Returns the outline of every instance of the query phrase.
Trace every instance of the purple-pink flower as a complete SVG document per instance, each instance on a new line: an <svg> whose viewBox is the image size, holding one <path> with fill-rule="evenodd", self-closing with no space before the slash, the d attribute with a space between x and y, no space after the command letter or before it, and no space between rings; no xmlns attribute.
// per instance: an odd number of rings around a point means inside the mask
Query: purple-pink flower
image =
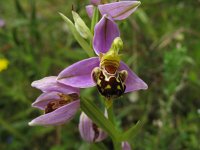
<svg viewBox="0 0 200 150"><path fill-rule="evenodd" d="M126 141L125 141L123 142L122 143L122 150L131 150L131 148L130 144Z"/></svg>
<svg viewBox="0 0 200 150"><path fill-rule="evenodd" d="M98 57L94 57L77 62L70 66L66 68L59 74L57 79L59 83L60 83L78 88L85 88L92 87L96 85L97 85L98 88L101 94L108 98L115 98L117 93L117 97L124 93L130 92L142 89L146 89L148 88L147 84L138 77L124 62L120 60L118 53L116 55L115 52L115 44L114 45L110 50L105 53L102 49L98 49L98 51L94 51L100 56ZM106 91L105 95L101 93ZM115 43L115 40L114 41L113 43ZM115 38L118 39L120 38Z"/></svg>
<svg viewBox="0 0 200 150"><path fill-rule="evenodd" d="M140 1L123 1L115 2L104 4L100 1L102 0L95 0L91 1L91 3L93 5L87 5L86 8L87 13L90 18L93 16L94 5L97 6L102 16L105 14L109 15L111 17L115 20L121 20L125 19L133 13L141 3Z"/></svg>
<svg viewBox="0 0 200 150"><path fill-rule="evenodd" d="M102 4L101 3L101 1L103 0L91 0L91 4L96 5Z"/></svg>
<svg viewBox="0 0 200 150"><path fill-rule="evenodd" d="M112 18L107 16L108 15L104 15L101 19L96 25L94 31L93 47L97 56L100 53L106 53L110 48L112 43L115 38L120 36L120 32L117 25Z"/></svg>
<svg viewBox="0 0 200 150"><path fill-rule="evenodd" d="M98 8L100 12L102 15L106 14L113 18L115 20L121 20L125 19L131 15L137 8L141 3L140 1L119 1L121 2L116 2L100 5L98 5Z"/></svg>
<svg viewBox="0 0 200 150"><path fill-rule="evenodd" d="M0 19L0 28L4 27L5 25L5 21L2 19Z"/></svg>
<svg viewBox="0 0 200 150"><path fill-rule="evenodd" d="M30 122L29 121L29 125L59 125L67 122L72 119L80 107L79 93L79 89L58 83L56 80L57 76L49 76L51 77L46 77L40 80L32 82L32 86L39 89L43 92L35 101L32 105L32 106L40 109L44 111L44 114L36 118Z"/></svg>
<svg viewBox="0 0 200 150"><path fill-rule="evenodd" d="M102 16L101 20L96 24L94 32L93 47L97 55L101 52L102 53L104 53L109 50L112 43L112 42L115 38L120 36L120 32L117 25L114 21L117 20L121 20L125 19L131 15L137 8L140 4L140 1L124 1L116 2L105 4L100 4L99 5L100 1L98 1L97 6ZM86 5L86 10L89 16L92 17L93 13L94 7L93 5L88 5L87 7Z"/></svg>
<svg viewBox="0 0 200 150"><path fill-rule="evenodd" d="M101 95L103 95L108 101L118 97L125 93L148 88L147 84L142 80L121 60L119 52L123 49L123 43L120 37L120 32L115 20L121 20L125 19L133 13L140 4L140 1L124 1L102 4L102 0L91 0L91 5L87 7L88 16L92 16L93 12L93 7L97 7L102 16L99 22L95 26L94 30L93 45L94 52L96 53L97 57L88 58L75 63L61 71L58 76L54 76L46 77L40 80L32 82L32 86L44 92L33 102L32 106L40 109L44 111L44 114L32 120L28 125L59 125L68 122L73 118L80 107L80 88L87 88L96 86ZM92 142L99 142L103 140L107 137L107 134L100 128L82 111L80 118L79 127L80 135L85 141ZM130 144L126 141L121 143L121 148L124 150L131 150ZM69 25L73 25L73 23Z"/></svg>
<svg viewBox="0 0 200 150"><path fill-rule="evenodd" d="M83 111L80 116L79 127L79 131L82 138L84 140L88 142L99 142L103 140L107 137L107 134L92 121Z"/></svg>

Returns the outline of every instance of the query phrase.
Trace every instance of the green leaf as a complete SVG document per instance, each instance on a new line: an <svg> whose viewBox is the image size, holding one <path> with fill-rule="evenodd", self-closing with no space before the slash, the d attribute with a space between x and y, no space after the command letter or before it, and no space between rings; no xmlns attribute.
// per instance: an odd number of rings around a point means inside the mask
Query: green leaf
<svg viewBox="0 0 200 150"><path fill-rule="evenodd" d="M137 134L138 131L142 128L142 124L141 121L139 121L135 124L137 125L132 126L129 130L124 133L121 140L123 141L127 141L128 140Z"/></svg>
<svg viewBox="0 0 200 150"><path fill-rule="evenodd" d="M81 108L88 117L93 121L101 128L110 135L112 139L118 140L120 138L121 134L115 127L110 120L107 119L101 111L94 103L89 100L87 100L83 98L81 98Z"/></svg>
<svg viewBox="0 0 200 150"><path fill-rule="evenodd" d="M87 41L84 40L81 36L76 29L74 25L71 21L71 20L66 17L66 16L61 13L59 13L64 20L67 24L75 38L83 49L84 49L87 54L91 57L94 55L93 50L87 42Z"/></svg>
<svg viewBox="0 0 200 150"><path fill-rule="evenodd" d="M19 0L15 0L15 6L18 14L19 14L25 18L27 17L26 12L22 6Z"/></svg>

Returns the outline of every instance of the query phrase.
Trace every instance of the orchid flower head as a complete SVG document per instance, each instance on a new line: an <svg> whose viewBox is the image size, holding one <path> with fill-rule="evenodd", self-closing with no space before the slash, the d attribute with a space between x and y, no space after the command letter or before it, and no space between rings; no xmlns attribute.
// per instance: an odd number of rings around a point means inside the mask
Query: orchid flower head
<svg viewBox="0 0 200 150"><path fill-rule="evenodd" d="M44 111L44 114L34 119L30 122L29 121L29 125L33 126L34 125L59 125L67 122L72 119L80 107L79 93L79 89L58 83L56 80L57 76L49 76L51 77L46 77L40 80L32 82L32 86L37 88L43 91L44 93L40 95L32 105L32 106L40 109Z"/></svg>
<svg viewBox="0 0 200 150"><path fill-rule="evenodd" d="M128 0L130 1L123 1L108 3L104 3L100 1L99 1L95 3L90 3L93 5L87 5L86 8L87 13L90 18L93 16L93 12L94 6L97 6L102 16L105 14L106 14L115 20L123 20L127 18L134 12L135 12L138 7L141 3L140 1L134 1Z"/></svg>
<svg viewBox="0 0 200 150"><path fill-rule="evenodd" d="M131 15L137 8L140 4L140 1L119 1L121 2L116 2L104 4L100 4L99 3L98 8L102 16L101 20L95 25L93 43L93 47L95 51L95 52L98 56L101 50L102 53L106 53L109 50L112 43L115 38L120 36L120 32L118 27L116 23L115 24L115 20L121 20L125 19ZM86 8L88 14L91 18L93 16L94 8L94 6L92 5L87 5Z"/></svg>
<svg viewBox="0 0 200 150"><path fill-rule="evenodd" d="M114 41L112 46L110 50L105 53L105 51L101 51L101 49L98 51L99 57L94 57L80 61L70 66L65 69L59 74L57 79L59 83L78 88L85 88L92 87L96 85L100 93L104 96L109 99L118 97L125 93L148 88L147 84L143 81L133 72L131 70L125 63L121 61L118 52L122 47L122 41L121 41L118 36ZM116 54L114 55L111 54Z"/></svg>
<svg viewBox="0 0 200 150"><path fill-rule="evenodd" d="M92 121L83 111L80 116L79 127L79 131L82 138L84 140L88 142L99 142L103 140L107 137L107 134L93 122Z"/></svg>

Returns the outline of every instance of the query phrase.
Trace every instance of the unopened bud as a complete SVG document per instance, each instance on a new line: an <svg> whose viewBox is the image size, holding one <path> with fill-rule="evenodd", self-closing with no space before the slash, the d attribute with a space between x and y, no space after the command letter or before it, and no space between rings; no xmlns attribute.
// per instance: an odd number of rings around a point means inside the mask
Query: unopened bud
<svg viewBox="0 0 200 150"><path fill-rule="evenodd" d="M84 140L88 142L99 142L103 140L107 137L107 134L100 128L94 123L92 121L86 114L82 112L80 118L79 127L79 131L82 138Z"/></svg>
<svg viewBox="0 0 200 150"><path fill-rule="evenodd" d="M90 41L93 37L92 34L90 30L82 19L79 15L77 15L79 14L74 11L72 11L73 18L75 23L75 27L76 29L82 37L86 39L89 38L90 38Z"/></svg>
<svg viewBox="0 0 200 150"><path fill-rule="evenodd" d="M125 141L123 142L122 143L122 150L131 150L131 148L130 144L126 141Z"/></svg>
<svg viewBox="0 0 200 150"><path fill-rule="evenodd" d="M91 4L96 5L97 5L101 4L101 0L91 0Z"/></svg>
<svg viewBox="0 0 200 150"><path fill-rule="evenodd" d="M4 27L5 25L5 21L1 19L0 20L0 28Z"/></svg>

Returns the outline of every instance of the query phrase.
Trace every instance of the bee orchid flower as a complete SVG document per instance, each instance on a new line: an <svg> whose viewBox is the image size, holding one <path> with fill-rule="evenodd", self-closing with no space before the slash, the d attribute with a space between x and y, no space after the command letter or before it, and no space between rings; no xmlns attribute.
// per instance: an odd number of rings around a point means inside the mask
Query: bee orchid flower
<svg viewBox="0 0 200 150"><path fill-rule="evenodd" d="M106 53L100 49L97 49L99 50L94 52L100 56L98 57L94 57L77 62L66 68L58 75L57 81L60 83L70 86L78 88L85 88L92 87L96 85L100 93L108 99L110 99L115 98L121 96L125 91L125 93L148 88L147 84L138 77L124 62L120 60L120 55L118 54L119 50L121 50L123 46L123 42L122 42L121 38L117 37L113 42L111 47Z"/></svg>
<svg viewBox="0 0 200 150"><path fill-rule="evenodd" d="M94 6L97 6L102 16L105 14L109 15L111 17L115 20L121 20L125 19L133 13L141 3L140 1L123 1L108 3L105 2L105 0L91 0L91 5L87 5L86 8L87 13L90 18L92 18L94 10Z"/></svg>
<svg viewBox="0 0 200 150"><path fill-rule="evenodd" d="M33 126L34 125L59 125L67 122L71 120L74 116L80 107L79 93L79 89L58 83L56 80L57 76L49 76L51 77L46 77L40 80L32 82L32 86L39 89L44 93L39 96L33 104L32 102L32 106L40 109L44 111L44 114L34 119L30 122L29 121L29 125Z"/></svg>
<svg viewBox="0 0 200 150"><path fill-rule="evenodd" d="M99 142L103 140L107 137L107 134L92 121L83 111L80 116L79 127L79 131L82 138L84 140L91 143L92 142Z"/></svg>
<svg viewBox="0 0 200 150"><path fill-rule="evenodd" d="M137 8L141 3L140 1L122 1L110 3L103 4L105 3L102 1L94 1L96 2L91 1L91 2L93 5L90 5L86 6L86 10L89 16L92 17L93 13L94 6L94 2L96 6L97 4L98 9L100 12L102 16L101 20L97 23L94 30L93 47L97 55L98 55L99 51L101 51L101 53L104 53L110 49L112 42L115 38L120 36L120 32L118 27L116 23L114 22L117 20L123 20L129 17Z"/></svg>

